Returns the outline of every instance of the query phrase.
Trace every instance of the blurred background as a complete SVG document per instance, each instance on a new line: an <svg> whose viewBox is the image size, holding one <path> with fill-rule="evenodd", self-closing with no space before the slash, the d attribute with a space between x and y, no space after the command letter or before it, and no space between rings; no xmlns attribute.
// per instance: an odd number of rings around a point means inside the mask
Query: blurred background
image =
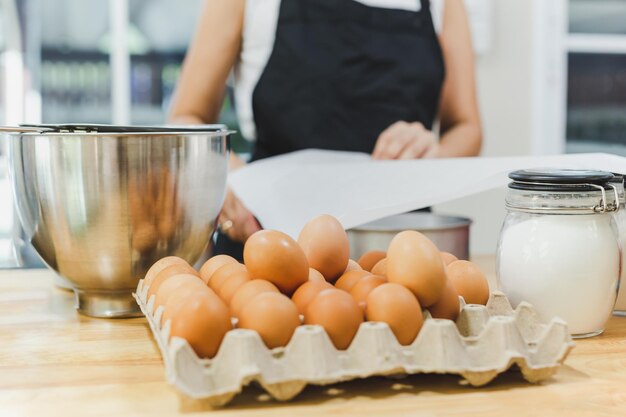
<svg viewBox="0 0 626 417"><path fill-rule="evenodd" d="M626 0L466 0L476 56L478 93L484 128L483 156L540 155L567 152L608 152L626 155ZM163 124L189 40L203 0L0 0L0 124L77 122L127 124ZM465 215L474 219L471 250L472 254L493 253L503 215L503 190L495 190L437 206L437 212ZM7 175L6 140L0 140L0 267L25 262L10 241L16 227ZM238 127L230 89L223 104L221 121L233 129ZM233 142L236 152L246 153L250 146L240 135Z"/></svg>

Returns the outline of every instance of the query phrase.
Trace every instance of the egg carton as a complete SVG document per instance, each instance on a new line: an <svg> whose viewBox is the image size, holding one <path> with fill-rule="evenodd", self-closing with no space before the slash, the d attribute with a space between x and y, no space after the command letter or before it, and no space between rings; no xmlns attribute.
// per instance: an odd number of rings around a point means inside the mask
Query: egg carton
<svg viewBox="0 0 626 417"><path fill-rule="evenodd" d="M531 305L522 301L514 311L502 292L492 292L486 306L462 303L462 309L456 321L434 319L426 312L423 326L414 342L407 346L400 345L388 325L380 322L362 322L349 348L343 351L337 350L322 327L315 325L300 325L286 347L268 349L257 332L245 329L233 329L226 334L216 356L211 359L200 359L185 339L175 337L170 340L170 321L160 325L163 307L158 307L152 315L155 296L148 298L142 279L134 296L147 319L163 357L168 381L189 398L202 399L212 406L225 405L247 385L256 382L276 400L290 400L303 390L307 384L322 385L377 375L385 376L403 374L432 373L461 375L472 387L485 385L514 365L518 366L525 381L536 383L551 377L566 358L574 345L565 322L557 317L546 323L542 322Z"/></svg>

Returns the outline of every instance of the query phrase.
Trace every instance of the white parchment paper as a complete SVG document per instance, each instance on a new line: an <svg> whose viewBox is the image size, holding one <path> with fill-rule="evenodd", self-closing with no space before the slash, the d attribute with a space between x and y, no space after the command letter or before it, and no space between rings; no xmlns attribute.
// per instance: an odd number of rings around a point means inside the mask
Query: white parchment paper
<svg viewBox="0 0 626 417"><path fill-rule="evenodd" d="M561 168L594 169L626 174L626 158L609 154L574 154L547 156L457 158L401 161L372 161L369 155L361 153L318 150L304 150L251 163L229 176L229 184L234 192L255 215L264 228L280 230L296 238L302 227L310 218L323 213L330 214L338 218L346 229L384 217L437 204L508 184L508 172L518 169L539 168Z"/></svg>

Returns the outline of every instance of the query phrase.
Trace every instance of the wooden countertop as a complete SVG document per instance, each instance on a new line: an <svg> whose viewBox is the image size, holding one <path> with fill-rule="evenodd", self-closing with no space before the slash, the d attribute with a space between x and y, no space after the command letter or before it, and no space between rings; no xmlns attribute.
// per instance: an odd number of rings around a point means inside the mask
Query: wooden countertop
<svg viewBox="0 0 626 417"><path fill-rule="evenodd" d="M271 402L258 388L248 388L229 405L220 409L212 409L198 402L187 401L166 383L161 357L145 319L114 320L94 319L78 315L73 308L73 295L52 285L52 273L46 270L0 270L0 416L148 416L195 415L209 412L213 415L296 416L336 415L341 416L539 416L557 415L572 416L626 415L626 318L612 317L604 334L598 337L577 341L577 345L555 377L539 385L526 384L518 372L504 373L486 387L473 388L459 384L460 377L444 375L416 375L401 379L372 378L322 387L309 386L290 403ZM493 279L493 256L475 259Z"/></svg>

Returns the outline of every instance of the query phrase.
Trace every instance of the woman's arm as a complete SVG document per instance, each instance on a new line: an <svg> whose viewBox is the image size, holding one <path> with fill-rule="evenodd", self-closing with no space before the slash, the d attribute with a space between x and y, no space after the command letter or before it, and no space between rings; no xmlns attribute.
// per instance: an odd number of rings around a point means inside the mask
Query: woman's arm
<svg viewBox="0 0 626 417"><path fill-rule="evenodd" d="M245 0L206 0L197 29L182 66L181 74L179 78L168 118L171 123L186 124L204 124L217 122L224 96L225 86L228 75L239 54L241 46ZM229 163L230 169L236 169L244 164L236 154L231 153Z"/></svg>
<svg viewBox="0 0 626 417"><path fill-rule="evenodd" d="M171 107L169 117L169 122L190 124L197 123L215 123L218 119L224 95L226 80L231 69L235 63L240 51L242 36L245 0L206 0L196 32L185 57Z"/></svg>
<svg viewBox="0 0 626 417"><path fill-rule="evenodd" d="M468 21L462 0L445 0L442 32L439 37L446 70L446 75L442 89L439 112L440 122L440 139L418 122L397 121L380 134L372 154L373 159L408 159L442 157L474 156L480 152L482 137L476 94L473 52Z"/></svg>
<svg viewBox="0 0 626 417"><path fill-rule="evenodd" d="M192 124L215 123L218 119L224 96L225 86L228 75L236 61L241 48L245 0L205 0L204 8L194 37L186 55L168 118L171 123ZM228 230L222 230L233 239L244 241L260 227L252 215L230 190L227 190L225 201L218 221L220 225L229 224ZM234 170L245 164L235 153L230 152L229 169Z"/></svg>
<svg viewBox="0 0 626 417"><path fill-rule="evenodd" d="M440 109L440 139L437 157L474 156L479 154L482 141L481 125L476 96L474 60L469 24L466 11L462 0L445 0L443 27L440 39L446 70L446 76L442 90Z"/></svg>

